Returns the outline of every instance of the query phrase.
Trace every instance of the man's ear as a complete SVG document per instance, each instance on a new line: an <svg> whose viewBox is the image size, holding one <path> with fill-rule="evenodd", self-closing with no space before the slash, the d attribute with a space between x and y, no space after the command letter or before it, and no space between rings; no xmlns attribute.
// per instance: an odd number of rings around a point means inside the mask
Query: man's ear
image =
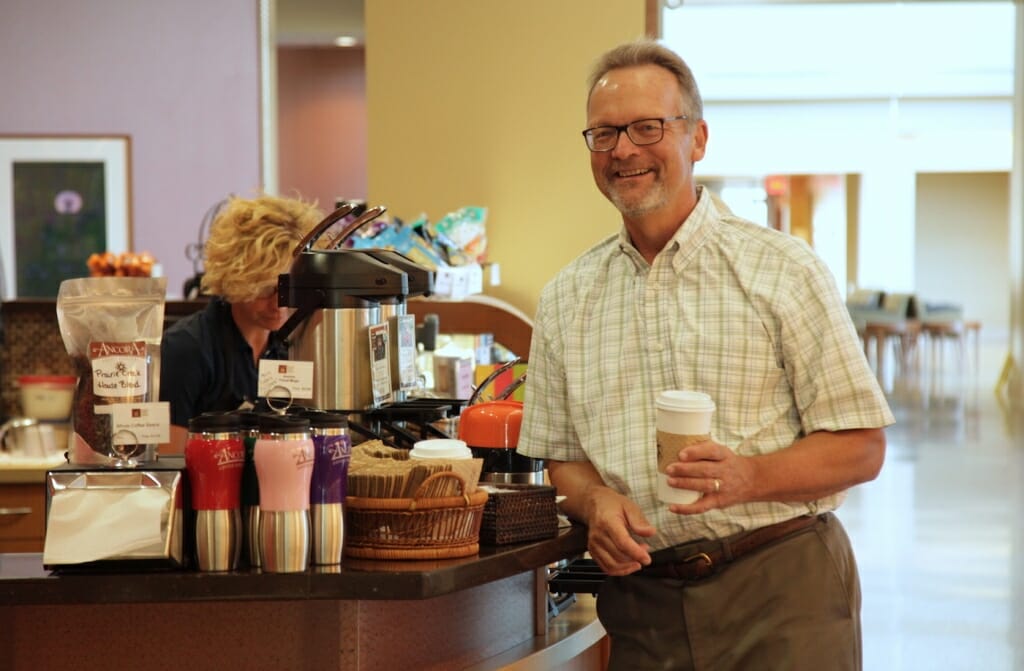
<svg viewBox="0 0 1024 671"><path fill-rule="evenodd" d="M691 151L691 161L696 162L701 160L705 156L708 137L708 127L706 121L702 119L698 122L693 134L693 139Z"/></svg>

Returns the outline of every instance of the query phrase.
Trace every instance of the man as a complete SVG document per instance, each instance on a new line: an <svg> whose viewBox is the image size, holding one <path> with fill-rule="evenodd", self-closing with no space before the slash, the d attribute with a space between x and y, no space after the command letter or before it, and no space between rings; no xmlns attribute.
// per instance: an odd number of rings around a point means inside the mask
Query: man
<svg viewBox="0 0 1024 671"><path fill-rule="evenodd" d="M611 638L611 669L830 669L860 669L859 581L850 542L833 513L849 487L876 477L885 456L884 428L894 420L864 356L830 272L803 242L736 217L694 181L693 165L705 155L708 137L699 90L688 67L675 53L648 40L615 48L599 60L591 77L585 135L596 185L622 214L623 229L574 260L546 286L540 299L530 355L530 373L519 452L547 461L550 478L565 499L563 510L588 526L588 551L608 576L598 597L598 614ZM683 448L668 470L670 485L703 493L696 503L667 505L656 498L655 396L667 388L709 393L717 405L710 440Z"/></svg>
<svg viewBox="0 0 1024 671"><path fill-rule="evenodd" d="M259 359L287 359L287 348L281 343L270 339L271 332L281 328L293 310L279 307L277 291L278 275L289 271L295 249L306 235L322 220L322 213L313 205L300 200L263 195L252 200L232 197L213 223L204 250L203 292L214 297L205 309L176 323L165 332L161 344L160 399L170 403L171 421L171 443L160 451L180 452L184 449L189 419L207 411L224 411L253 406L257 403Z"/></svg>

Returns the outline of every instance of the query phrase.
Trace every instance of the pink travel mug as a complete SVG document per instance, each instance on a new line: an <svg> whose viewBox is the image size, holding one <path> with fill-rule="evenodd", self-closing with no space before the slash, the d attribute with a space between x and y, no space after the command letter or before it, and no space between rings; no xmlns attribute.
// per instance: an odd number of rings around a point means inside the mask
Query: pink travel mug
<svg viewBox="0 0 1024 671"><path fill-rule="evenodd" d="M314 445L311 437L309 420L292 416L264 415L259 420L259 436L256 441L253 456L259 485L260 523L260 545L264 571L280 573L305 571L309 564L311 537L309 509L311 479L314 460Z"/></svg>

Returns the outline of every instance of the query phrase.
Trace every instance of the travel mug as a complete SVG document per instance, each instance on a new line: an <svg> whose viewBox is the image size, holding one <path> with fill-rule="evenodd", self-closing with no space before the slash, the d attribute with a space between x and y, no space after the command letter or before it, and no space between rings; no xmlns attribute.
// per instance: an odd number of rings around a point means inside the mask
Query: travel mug
<svg viewBox="0 0 1024 671"><path fill-rule="evenodd" d="M343 504L346 496L347 474L351 452L351 443L346 416L338 413L312 412L307 415L310 421L314 450L314 460L310 493L310 507L312 530L312 562L317 565L327 565L340 564L342 559L344 530L344 515Z"/></svg>
<svg viewBox="0 0 1024 671"><path fill-rule="evenodd" d="M256 441L259 436L259 414L250 411L238 412L241 426L240 430L245 456L242 474L241 497L241 507L243 530L243 555L251 568L258 568L262 566L260 547L260 525L259 484L253 457Z"/></svg>
<svg viewBox="0 0 1024 671"><path fill-rule="evenodd" d="M237 568L241 546L240 486L244 457L237 416L220 413L208 413L191 419L184 453L185 463L190 485L192 506L195 511L195 544L198 569L204 571L229 571Z"/></svg>
<svg viewBox="0 0 1024 671"><path fill-rule="evenodd" d="M309 501L314 451L308 419L291 416L263 415L259 421L260 434L254 446L254 459L259 485L260 507L260 547L263 571L278 573L304 571L308 567L310 551Z"/></svg>

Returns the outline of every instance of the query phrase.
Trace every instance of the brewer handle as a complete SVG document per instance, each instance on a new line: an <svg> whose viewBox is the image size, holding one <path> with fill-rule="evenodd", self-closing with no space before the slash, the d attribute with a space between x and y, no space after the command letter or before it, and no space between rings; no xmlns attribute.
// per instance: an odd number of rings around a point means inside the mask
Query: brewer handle
<svg viewBox="0 0 1024 671"><path fill-rule="evenodd" d="M310 249L323 233L335 223L357 209L366 206L356 203L346 202L329 214L308 233L300 241L293 251L293 257L298 257L299 254Z"/></svg>
<svg viewBox="0 0 1024 671"><path fill-rule="evenodd" d="M507 399L526 382L527 373L524 372L522 375L510 384L499 394L495 398L495 400L499 401Z"/></svg>
<svg viewBox="0 0 1024 671"><path fill-rule="evenodd" d="M482 381L475 389L467 403L467 407L473 405L487 386L503 373L508 370L521 361L520 357L516 357L495 370Z"/></svg>
<svg viewBox="0 0 1024 671"><path fill-rule="evenodd" d="M303 295L308 299L301 304L297 306L295 311L278 330L271 332L269 337L272 343L281 344L285 342L297 326L313 313L314 311L322 306L324 301L324 296L323 292L319 290L314 291Z"/></svg>
<svg viewBox="0 0 1024 671"><path fill-rule="evenodd" d="M330 249L338 249L356 232L365 225L378 217L388 209L384 206L375 206L364 211L351 223L342 230L338 237L331 242Z"/></svg>

